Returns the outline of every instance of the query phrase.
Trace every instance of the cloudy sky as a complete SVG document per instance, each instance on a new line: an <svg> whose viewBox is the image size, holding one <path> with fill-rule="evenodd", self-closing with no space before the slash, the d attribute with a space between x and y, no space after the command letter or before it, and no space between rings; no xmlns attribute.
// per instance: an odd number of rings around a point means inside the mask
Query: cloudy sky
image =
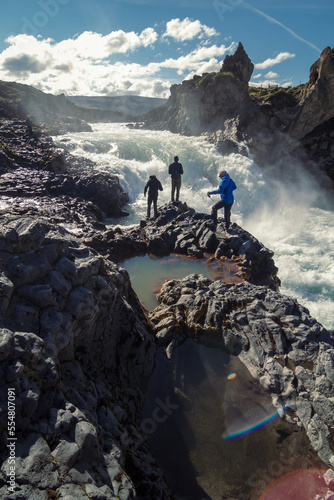
<svg viewBox="0 0 334 500"><path fill-rule="evenodd" d="M334 0L198 0L2 0L2 13L0 21L0 79L25 83L54 94L79 95L120 95L129 94L168 98L170 86L194 75L219 70L226 55L233 53L240 41L255 66L251 81L252 85L297 85L308 80L310 67L326 46L334 47Z"/></svg>

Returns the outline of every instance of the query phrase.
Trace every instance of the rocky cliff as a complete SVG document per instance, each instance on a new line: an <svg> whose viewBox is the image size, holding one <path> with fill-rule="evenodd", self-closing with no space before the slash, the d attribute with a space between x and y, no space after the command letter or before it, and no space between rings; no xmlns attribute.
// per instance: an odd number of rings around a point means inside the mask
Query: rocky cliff
<svg viewBox="0 0 334 500"><path fill-rule="evenodd" d="M166 128L177 133L193 135L209 133L224 154L232 151L245 153L247 147L259 163L264 166L289 153L293 153L307 161L313 161L319 170L324 169L330 177L334 179L334 134L333 130L334 108L333 100L334 88L334 49L327 47L311 68L309 82L294 88L281 88L261 89L248 86L254 66L240 43L234 55L226 57L219 72L197 76L171 87L171 95L167 103L147 114L145 126L162 129Z"/></svg>

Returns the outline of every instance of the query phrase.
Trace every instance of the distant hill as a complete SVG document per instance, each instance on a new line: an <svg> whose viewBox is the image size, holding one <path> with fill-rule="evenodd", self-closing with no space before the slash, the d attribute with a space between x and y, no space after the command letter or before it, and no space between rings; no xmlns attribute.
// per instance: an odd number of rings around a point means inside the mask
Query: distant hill
<svg viewBox="0 0 334 500"><path fill-rule="evenodd" d="M45 93L33 87L24 84L13 82L0 81L0 119L4 118L25 120L26 116L29 114L35 126L40 126L49 134L54 135L68 131L88 131L92 129L87 123L102 122L121 122L136 121L137 117L126 113L119 112L119 110L95 108L77 105L72 101L66 98L64 94L54 95Z"/></svg>
<svg viewBox="0 0 334 500"><path fill-rule="evenodd" d="M79 106L101 110L114 111L127 115L138 117L145 114L151 110L167 102L168 99L128 95L130 96L67 96L67 99Z"/></svg>

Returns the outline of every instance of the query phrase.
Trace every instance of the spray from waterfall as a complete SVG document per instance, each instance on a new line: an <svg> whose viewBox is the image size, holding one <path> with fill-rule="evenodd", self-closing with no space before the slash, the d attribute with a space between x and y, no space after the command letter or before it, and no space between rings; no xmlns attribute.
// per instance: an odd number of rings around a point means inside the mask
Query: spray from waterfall
<svg viewBox="0 0 334 500"><path fill-rule="evenodd" d="M232 213L232 221L240 225L250 232L262 243L275 252L274 257L282 284L282 292L298 299L301 304L309 308L312 315L330 329L334 327L334 217L333 210L311 172L304 168L303 162L286 154L284 150L284 142L275 149L275 165L269 164L260 168L249 153L246 141L236 138L232 127L226 131L242 150L242 154L235 152L223 154L203 136L186 137L168 132L132 129L120 124L95 124L93 132L77 133L58 136L55 140L75 155L87 157L95 162L97 169L118 175L123 188L129 193L130 203L126 209L130 214L129 218L115 221L120 224L134 224L146 216L146 200L143 194L144 187L150 175L155 174L162 183L164 190L159 196L159 205L170 201L170 179L167 168L177 154L184 169L180 199L199 212L210 213L212 202L205 194L218 185L217 173L223 169L229 173L237 185Z"/></svg>

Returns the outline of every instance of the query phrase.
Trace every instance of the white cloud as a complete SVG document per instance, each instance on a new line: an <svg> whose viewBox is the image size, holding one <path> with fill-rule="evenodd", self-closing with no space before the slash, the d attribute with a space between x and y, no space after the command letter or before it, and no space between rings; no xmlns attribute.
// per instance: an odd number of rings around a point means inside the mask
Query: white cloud
<svg viewBox="0 0 334 500"><path fill-rule="evenodd" d="M265 88L270 87L280 87L285 88L293 86L291 81L283 83L283 84L273 80L267 80L269 79L266 80L254 82L252 81L248 84L252 87L261 87Z"/></svg>
<svg viewBox="0 0 334 500"><path fill-rule="evenodd" d="M72 60L73 58L90 59L97 61L101 61L109 57L114 54L122 54L133 51L141 47L147 47L154 44L158 37L157 33L151 28L147 28L139 34L133 32L125 32L121 30L116 31L104 36L99 33L86 31L72 39L67 39L55 44L51 38L43 40L24 34L8 37L6 41L11 46L0 55L0 67L6 60L18 58L23 54L33 56L37 56L41 59L46 59L48 54L50 59L57 60L59 64L64 64L64 60Z"/></svg>
<svg viewBox="0 0 334 500"><path fill-rule="evenodd" d="M177 41L182 42L192 40L197 37L201 38L217 36L218 34L214 28L211 28L203 24L198 20L192 21L188 17L181 21L178 17L166 23L166 30L162 37L163 38L172 38Z"/></svg>
<svg viewBox="0 0 334 500"><path fill-rule="evenodd" d="M294 56L296 55L288 52L281 52L274 58L269 58L264 61L265 62L255 64L254 67L257 69L265 69L269 67L273 66L282 62L285 60L296 57Z"/></svg>
<svg viewBox="0 0 334 500"><path fill-rule="evenodd" d="M278 78L279 75L276 73L272 71L269 71L265 76L266 78L271 79Z"/></svg>
<svg viewBox="0 0 334 500"><path fill-rule="evenodd" d="M222 63L218 61L217 57L221 58L227 53L232 51L235 45L234 43L227 47L224 45L218 46L214 45L209 47L205 46L194 50L187 54L176 59L170 58L160 64L161 67L169 68L173 68L183 72L187 70L192 70L202 72L201 69L204 63L207 67L208 63L212 69L210 71L219 70Z"/></svg>
<svg viewBox="0 0 334 500"><path fill-rule="evenodd" d="M151 62L139 63L137 57L131 60L131 53L140 47L145 48L151 47L159 37L153 28L147 28L139 34L132 32L116 31L104 36L100 34L88 31L57 43L53 39L22 35L12 36L7 39L9 47L0 54L0 80L13 80L33 86L43 91L55 94L64 93L68 95L97 95L135 93L139 95L168 97L171 82L179 81L191 75L220 70L224 54L234 51L236 44L226 45L208 45L202 40L202 45L179 57L164 59L162 53L151 55ZM117 61L116 54L120 54Z"/></svg>

